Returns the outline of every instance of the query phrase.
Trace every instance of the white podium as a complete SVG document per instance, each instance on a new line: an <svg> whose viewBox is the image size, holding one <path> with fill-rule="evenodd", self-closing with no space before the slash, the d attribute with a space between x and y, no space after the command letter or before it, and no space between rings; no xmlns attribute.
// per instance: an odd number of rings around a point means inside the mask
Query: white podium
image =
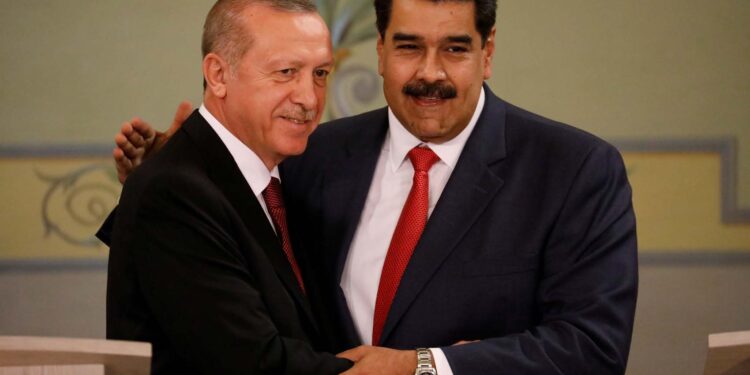
<svg viewBox="0 0 750 375"><path fill-rule="evenodd" d="M708 351L704 375L746 375L750 374L750 331L739 331L713 334L708 335Z"/></svg>
<svg viewBox="0 0 750 375"><path fill-rule="evenodd" d="M118 375L130 374L135 375L150 375L151 353L151 343L94 339L38 337L0 336L0 375L91 375L95 374Z"/></svg>

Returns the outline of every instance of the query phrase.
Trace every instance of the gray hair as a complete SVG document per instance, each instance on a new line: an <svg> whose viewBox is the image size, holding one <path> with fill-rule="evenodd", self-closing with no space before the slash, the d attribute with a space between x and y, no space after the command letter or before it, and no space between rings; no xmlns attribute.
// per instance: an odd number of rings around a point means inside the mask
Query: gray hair
<svg viewBox="0 0 750 375"><path fill-rule="evenodd" d="M233 69L247 51L252 43L252 36L246 32L241 16L242 12L249 6L258 4L268 6L279 11L306 13L317 11L315 4L308 0L218 0L210 10L205 20L202 39L202 53L203 57L212 52L222 56Z"/></svg>

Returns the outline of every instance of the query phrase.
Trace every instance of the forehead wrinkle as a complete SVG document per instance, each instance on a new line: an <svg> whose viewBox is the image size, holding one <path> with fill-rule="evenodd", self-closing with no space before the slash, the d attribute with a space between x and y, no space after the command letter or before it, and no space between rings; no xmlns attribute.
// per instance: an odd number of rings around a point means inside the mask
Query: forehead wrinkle
<svg viewBox="0 0 750 375"><path fill-rule="evenodd" d="M298 67L299 66L304 65L304 63L301 59L295 58L275 57L268 60L267 61L269 65L281 65Z"/></svg>

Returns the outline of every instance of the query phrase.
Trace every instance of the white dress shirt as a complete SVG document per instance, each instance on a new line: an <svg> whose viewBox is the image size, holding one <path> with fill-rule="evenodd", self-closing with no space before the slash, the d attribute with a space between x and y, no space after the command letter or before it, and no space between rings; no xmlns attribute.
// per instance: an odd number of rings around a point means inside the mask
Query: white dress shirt
<svg viewBox="0 0 750 375"><path fill-rule="evenodd" d="M270 182L272 177L279 178L279 173L277 165L270 172L256 153L225 128L207 109L203 104L199 107L199 112L217 134L228 150L264 211L267 218L272 228L275 228L264 199L262 193Z"/></svg>
<svg viewBox="0 0 750 375"><path fill-rule="evenodd" d="M346 298L348 307L360 338L364 344L372 344L372 335L374 311L381 272L394 230L412 185L414 169L406 154L413 148L424 143L406 130L389 108L388 112L389 128L375 170L371 186L345 264L340 284ZM437 203L484 106L485 96L483 88L473 115L467 127L453 139L441 144L425 143L441 158L429 171L429 198L428 219ZM431 348L439 375L452 375L452 371L441 349Z"/></svg>

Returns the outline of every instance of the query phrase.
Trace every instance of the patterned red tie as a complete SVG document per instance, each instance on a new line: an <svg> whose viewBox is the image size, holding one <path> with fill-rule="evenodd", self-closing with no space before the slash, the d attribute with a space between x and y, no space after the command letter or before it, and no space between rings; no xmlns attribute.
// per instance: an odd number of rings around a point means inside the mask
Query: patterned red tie
<svg viewBox="0 0 750 375"><path fill-rule="evenodd" d="M305 289L300 270L293 254L287 225L286 214L281 189L280 181L276 177L272 177L270 183L262 193L274 225L282 246L283 251L286 256L297 279L299 285L304 293Z"/></svg>
<svg viewBox="0 0 750 375"><path fill-rule="evenodd" d="M394 297L405 269L427 222L429 191L429 180L428 171L439 158L433 151L425 147L415 147L407 154L414 168L413 183L393 234L385 260L380 278L374 313L372 345L379 345L383 328Z"/></svg>

